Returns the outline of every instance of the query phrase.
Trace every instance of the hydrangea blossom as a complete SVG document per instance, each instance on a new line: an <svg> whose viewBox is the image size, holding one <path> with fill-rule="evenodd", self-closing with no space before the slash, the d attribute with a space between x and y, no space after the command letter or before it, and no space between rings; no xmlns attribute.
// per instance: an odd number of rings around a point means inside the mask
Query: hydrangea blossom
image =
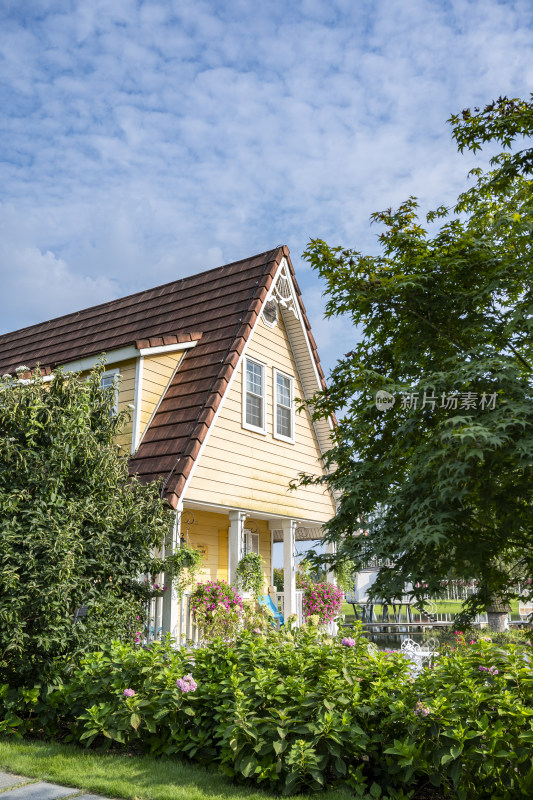
<svg viewBox="0 0 533 800"><path fill-rule="evenodd" d="M341 645L348 647L354 647L356 643L355 639L350 637L344 637L341 641Z"/></svg>
<svg viewBox="0 0 533 800"><path fill-rule="evenodd" d="M126 688L123 692L123 696L126 697L131 697L135 696L136 692L131 688Z"/></svg>
<svg viewBox="0 0 533 800"><path fill-rule="evenodd" d="M195 691L197 687L197 684L193 678L192 674L189 673L182 678L177 679L177 687L182 693L186 693Z"/></svg>
<svg viewBox="0 0 533 800"><path fill-rule="evenodd" d="M488 668L482 665L479 666L479 671L486 672L487 672L491 675L495 675L499 674L499 673L498 669L494 666L488 667Z"/></svg>
<svg viewBox="0 0 533 800"><path fill-rule="evenodd" d="M420 700L416 704L414 711L415 715L421 716L424 717L428 716L431 712L431 709L423 704Z"/></svg>

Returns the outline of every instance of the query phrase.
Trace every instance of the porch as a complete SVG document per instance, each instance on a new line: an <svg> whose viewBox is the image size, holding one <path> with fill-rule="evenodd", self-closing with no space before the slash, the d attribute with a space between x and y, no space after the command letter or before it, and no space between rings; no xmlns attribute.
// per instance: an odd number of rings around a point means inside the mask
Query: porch
<svg viewBox="0 0 533 800"><path fill-rule="evenodd" d="M230 509L198 504L192 504L177 510L173 532L166 545L166 555L185 545L197 549L202 553L204 560L198 581L223 580L235 586L237 566L242 557L250 552L258 553L263 558L264 572L264 594L269 594L276 608L280 610L285 620L292 616L299 627L303 622L303 593L296 590L296 541L317 540L323 536L321 522L301 520L253 511ZM169 633L179 641L184 640L197 641L198 637L190 610L188 592L179 600L174 592L168 590L164 596L153 599L149 615L149 628L151 636L158 637L163 633ZM280 541L283 546L284 585L280 587L273 584L274 556L274 545ZM160 581L170 587L170 576L161 576Z"/></svg>

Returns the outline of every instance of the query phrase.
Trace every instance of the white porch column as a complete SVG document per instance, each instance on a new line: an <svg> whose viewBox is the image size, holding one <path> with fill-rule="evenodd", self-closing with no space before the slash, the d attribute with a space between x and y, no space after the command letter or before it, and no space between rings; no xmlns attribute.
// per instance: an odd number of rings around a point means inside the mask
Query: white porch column
<svg viewBox="0 0 533 800"><path fill-rule="evenodd" d="M167 589L163 597L162 630L163 635L169 633L172 637L177 639L180 645L178 628L179 618L179 601L177 596L171 585L171 574L164 573L164 583ZM180 501L175 513L174 523L169 538L168 544L165 548L165 555L169 555L174 553L180 548L181 530L181 516L183 509L183 503Z"/></svg>
<svg viewBox="0 0 533 800"><path fill-rule="evenodd" d="M334 585L337 585L336 577L333 571L328 567L326 574L326 581ZM325 547L325 554L335 554L337 548L336 543L326 542Z"/></svg>
<svg viewBox="0 0 533 800"><path fill-rule="evenodd" d="M336 586L337 582L336 577L333 571L328 567L326 574L326 581ZM325 552L328 554L335 554L337 548L336 543L326 542L325 547ZM338 627L337 622L333 621L328 624L328 633L331 635L336 635L338 631Z"/></svg>
<svg viewBox="0 0 533 800"><path fill-rule="evenodd" d="M291 614L297 614L296 593L295 543L295 538L296 520L283 520L275 525L277 529L282 529L283 533L283 552L284 574L284 616L285 622Z"/></svg>
<svg viewBox="0 0 533 800"><path fill-rule="evenodd" d="M236 579L236 570L242 554L244 524L246 517L246 513L241 511L230 511L229 514L230 523L228 541L228 570L229 584L233 585Z"/></svg>

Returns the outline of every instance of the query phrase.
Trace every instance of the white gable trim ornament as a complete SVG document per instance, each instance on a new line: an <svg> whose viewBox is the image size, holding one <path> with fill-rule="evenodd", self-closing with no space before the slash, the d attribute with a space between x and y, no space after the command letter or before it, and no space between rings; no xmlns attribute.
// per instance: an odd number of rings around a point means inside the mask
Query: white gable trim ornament
<svg viewBox="0 0 533 800"><path fill-rule="evenodd" d="M272 315L272 301L275 301L279 307L291 312L299 321L300 317L299 306L287 262L284 257L280 263L277 275L264 306L263 318L266 323L273 326Z"/></svg>

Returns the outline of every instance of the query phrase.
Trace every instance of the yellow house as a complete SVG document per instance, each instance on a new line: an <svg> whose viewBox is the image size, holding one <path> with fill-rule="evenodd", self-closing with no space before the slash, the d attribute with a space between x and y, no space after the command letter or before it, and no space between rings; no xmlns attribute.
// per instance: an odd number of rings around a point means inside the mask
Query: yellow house
<svg viewBox="0 0 533 800"><path fill-rule="evenodd" d="M118 384L117 408L132 408L131 420L117 442L130 457L130 469L144 481L162 477L164 496L175 510L175 524L166 549L178 548L183 540L204 554L203 577L233 581L237 564L245 552L258 551L264 559L265 586L272 584L273 542L283 541L285 584L283 588L285 615L297 612L294 553L296 539L320 539L322 526L335 512L334 498L323 486L288 488L300 472L323 474L321 455L330 447L330 425L327 421L313 422L308 412L295 412L296 398L308 398L326 384L287 248L278 249L24 329L0 336L0 370L13 373L21 363L31 368L38 363L46 373L59 366L72 371L88 371L105 352L108 366L102 382ZM168 592L162 614L162 628L176 634L178 601Z"/></svg>

